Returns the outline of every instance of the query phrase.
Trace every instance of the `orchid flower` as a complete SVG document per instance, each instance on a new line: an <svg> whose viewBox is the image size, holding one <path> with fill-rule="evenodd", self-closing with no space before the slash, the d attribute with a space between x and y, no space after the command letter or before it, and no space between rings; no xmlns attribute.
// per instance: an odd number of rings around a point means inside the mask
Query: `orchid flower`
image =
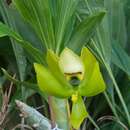
<svg viewBox="0 0 130 130"><path fill-rule="evenodd" d="M79 128L83 120L87 117L88 113L85 107L82 97L83 96L89 97L94 96L104 91L106 87L102 75L100 71L99 64L98 62L92 53L85 47L84 46L81 52L81 56L76 55L73 51L67 48L64 49L61 53L59 57L52 50L48 50L46 59L47 61L48 66L46 67L40 64L36 63L34 63L34 65L36 73L38 85L41 91L46 93L49 95L61 98L71 98L72 102L72 108L70 117L70 121L73 127L77 129L78 128Z"/></svg>

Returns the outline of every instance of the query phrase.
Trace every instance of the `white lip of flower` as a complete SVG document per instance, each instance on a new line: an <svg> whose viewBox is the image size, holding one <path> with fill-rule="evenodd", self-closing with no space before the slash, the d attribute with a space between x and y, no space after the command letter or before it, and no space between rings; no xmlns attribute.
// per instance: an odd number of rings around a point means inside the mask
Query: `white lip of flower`
<svg viewBox="0 0 130 130"><path fill-rule="evenodd" d="M79 56L74 53L74 52L67 48L65 48L61 54L60 57L59 61L59 65L61 70L66 76L67 77L69 77L68 80L72 77L75 76L76 78L76 76L81 80L83 79L84 71L84 66Z"/></svg>

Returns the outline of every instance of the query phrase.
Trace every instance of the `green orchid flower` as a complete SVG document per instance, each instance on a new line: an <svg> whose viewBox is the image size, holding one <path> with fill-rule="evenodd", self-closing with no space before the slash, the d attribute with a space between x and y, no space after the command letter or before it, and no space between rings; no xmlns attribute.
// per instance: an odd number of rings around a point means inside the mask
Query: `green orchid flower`
<svg viewBox="0 0 130 130"><path fill-rule="evenodd" d="M67 98L71 97L72 103L72 108L70 117L70 121L73 127L77 129L79 128L82 122L87 116L88 114L86 110L85 105L82 99L82 95L83 96L89 97L94 96L104 91L106 87L103 79L101 74L98 62L91 52L87 49L88 48L83 47L80 57L74 53L74 52L67 48L64 49L60 55L60 57L57 56L52 50L48 50L46 59L47 61L48 67L46 67L40 64L34 63L35 71L36 71L37 79L38 84L41 91L46 93L49 95L55 96L61 98Z"/></svg>

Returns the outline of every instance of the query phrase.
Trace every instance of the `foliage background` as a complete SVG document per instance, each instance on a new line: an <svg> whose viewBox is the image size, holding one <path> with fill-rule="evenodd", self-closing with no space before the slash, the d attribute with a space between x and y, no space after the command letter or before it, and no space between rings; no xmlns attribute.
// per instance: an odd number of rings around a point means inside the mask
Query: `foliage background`
<svg viewBox="0 0 130 130"><path fill-rule="evenodd" d="M124 130L120 124L125 125L129 130L130 126L128 123L128 120L121 103L119 99L121 93L117 93L117 89L113 86L119 87L117 88L121 90L122 97L126 104L128 110L130 113L130 83L129 79L130 71L130 61L129 52L130 48L129 45L130 37L129 39L130 31L130 0L87 0L80 0L76 13L77 19L77 23L81 21L88 15L98 10L102 9L106 9L108 13L107 14L99 27L95 29L95 34L87 41L86 46L92 49L92 50L99 60L103 75L105 80L107 84L107 89L105 93L85 100L86 106L89 110L90 118L85 120L81 127L81 130L90 130L94 129L93 123L97 125L103 130L111 129L112 130L121 129L119 130ZM16 78L22 81L26 80L32 82L36 83L34 70L32 65L33 61L29 55L20 45L16 44L14 40L7 37L3 37L5 38L0 38L0 67L4 68L12 75L16 74ZM25 86L17 84L13 86L12 92L10 98L9 109L9 113L1 127L8 129L13 128L16 124L20 123L21 119L19 116L19 113L15 105L14 100L17 99L21 100L27 103L27 104L36 108L42 105L45 106L38 110L44 115L49 118L48 105L45 99L40 96L37 92ZM17 31L23 36L25 40L29 41L37 48L45 52L46 52L45 48L42 44L40 39L30 25L26 22L22 18L13 6L9 6L4 4L3 0L0 0L0 20L4 22ZM9 88L10 84L5 75L0 70L0 87L1 95ZM73 49L79 54L79 51L75 45L68 46ZM3 96L0 96L0 106L2 106ZM104 118L100 121L102 122L98 121L100 117ZM79 45L79 49L81 49L81 45Z"/></svg>

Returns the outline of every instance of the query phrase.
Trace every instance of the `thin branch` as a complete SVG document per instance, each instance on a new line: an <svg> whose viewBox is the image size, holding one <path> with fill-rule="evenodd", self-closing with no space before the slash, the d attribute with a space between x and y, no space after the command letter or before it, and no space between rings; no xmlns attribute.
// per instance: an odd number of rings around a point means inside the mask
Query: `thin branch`
<svg viewBox="0 0 130 130"><path fill-rule="evenodd" d="M29 126L35 127L36 130L51 130L51 124L49 120L41 114L35 109L31 107L20 101L16 100L16 104L18 108L24 116L24 117L26 120Z"/></svg>

